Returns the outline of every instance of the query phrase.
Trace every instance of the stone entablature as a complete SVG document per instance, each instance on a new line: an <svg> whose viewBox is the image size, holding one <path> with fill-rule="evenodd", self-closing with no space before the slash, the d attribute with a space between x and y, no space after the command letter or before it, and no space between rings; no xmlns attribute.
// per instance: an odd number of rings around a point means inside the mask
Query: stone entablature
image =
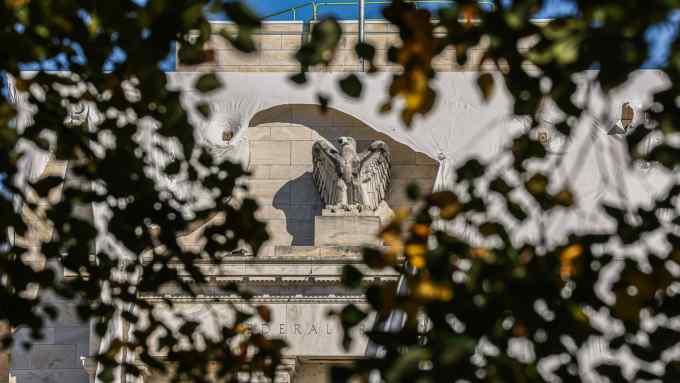
<svg viewBox="0 0 680 383"><path fill-rule="evenodd" d="M218 285L234 282L250 289L254 294L252 301L259 302L290 301L290 291L298 289L303 286L315 286L314 294L304 294L294 293L295 298L310 301L326 301L347 300L366 302L362 292L343 289L341 285L342 266L352 265L358 268L364 275L363 284L384 283L397 283L398 275L395 271L388 269L378 271L370 269L364 265L361 256L361 248L357 246L276 246L276 255L255 257L251 256L229 256L216 265L210 262L198 263L198 267L208 280L208 285L202 287L198 297L191 297L172 287L153 293L144 293L143 297L148 300L160 300L164 299L200 301L227 301L242 300L236 295L226 294ZM191 281L188 273L183 272L183 265L176 264L169 266L178 271L179 276Z"/></svg>
<svg viewBox="0 0 680 383"><path fill-rule="evenodd" d="M354 265L364 273L364 284L397 284L398 274L392 270L387 269L380 271L370 270L362 264L359 246L315 247L279 246L275 256L256 257L248 256L235 256L226 258L217 266L208 264L199 266L210 276L210 282L197 297L190 297L177 291L168 290L153 294L145 294L144 298L155 303L159 314L166 317L169 326L174 326L172 313L177 312L201 322L201 329L209 334L215 330L211 325L206 313L216 314L225 322L232 320L230 304L246 310L242 298L224 293L219 287L221 283L236 282L255 294L249 302L255 304L267 304L271 311L272 320L268 324L255 319L248 322L249 331L261 332L267 336L285 338L290 347L285 350L285 362L279 371L280 382L316 382L326 377L328 366L332 364L345 363L364 356L368 347L368 339L360 332L370 329L372 317L366 320L354 334L355 341L348 352L341 347L342 331L338 320L326 316L330 310L339 311L348 303L353 303L361 307L367 304L361 290L349 290L341 286L342 267L346 265ZM148 370L148 375L137 383L167 382L163 377ZM173 309L168 308L161 303L167 299L173 301Z"/></svg>

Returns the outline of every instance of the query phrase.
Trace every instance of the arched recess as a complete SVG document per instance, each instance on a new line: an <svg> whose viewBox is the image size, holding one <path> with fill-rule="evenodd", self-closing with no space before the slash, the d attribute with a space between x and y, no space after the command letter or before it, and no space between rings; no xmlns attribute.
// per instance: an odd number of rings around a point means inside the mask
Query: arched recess
<svg viewBox="0 0 680 383"><path fill-rule="evenodd" d="M251 118L246 134L250 151L249 168L253 174L249 182L251 195L257 199L261 206L259 216L268 222L272 239L269 245L313 245L314 217L321 214L321 202L312 181L312 146L315 141L324 139L334 144L339 136L351 136L357 140L359 152L363 150L374 140L383 140L388 144L392 153L392 183L387 202L393 208L408 204L404 194L405 186L410 182L417 182L425 192L431 190L437 171L438 163L425 155L417 152L387 135L378 131L347 113L331 108L324 114L317 105L301 104L284 104L259 111Z"/></svg>

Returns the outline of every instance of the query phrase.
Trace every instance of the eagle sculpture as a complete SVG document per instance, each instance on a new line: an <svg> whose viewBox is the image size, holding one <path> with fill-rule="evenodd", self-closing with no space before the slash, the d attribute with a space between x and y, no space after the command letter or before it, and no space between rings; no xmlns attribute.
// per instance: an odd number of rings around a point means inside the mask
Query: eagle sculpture
<svg viewBox="0 0 680 383"><path fill-rule="evenodd" d="M356 141L350 137L338 137L339 150L332 146L328 141L322 140L315 142L313 146L313 180L327 209L351 211L355 209L360 212L366 210L375 211L384 199L388 190L390 179L390 153L387 144L382 141L375 141L370 144L367 150L361 153L357 153Z"/></svg>

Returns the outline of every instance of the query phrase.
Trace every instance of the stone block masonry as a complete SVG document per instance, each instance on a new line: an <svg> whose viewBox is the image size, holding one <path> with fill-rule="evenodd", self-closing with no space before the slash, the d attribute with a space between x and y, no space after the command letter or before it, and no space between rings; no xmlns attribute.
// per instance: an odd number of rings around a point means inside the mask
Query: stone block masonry
<svg viewBox="0 0 680 383"><path fill-rule="evenodd" d="M378 231L380 227L380 218L376 216L361 216L349 215L345 216L319 216L315 217L315 228L314 246L330 246L377 245L378 241L375 235Z"/></svg>
<svg viewBox="0 0 680 383"><path fill-rule="evenodd" d="M261 30L256 33L254 38L258 50L257 54L246 55L237 51L219 35L219 30L235 31L235 25L227 22L213 23L213 34L204 48L214 50L215 62L198 65L184 65L178 62L177 71L264 72L295 72L301 69L294 57L296 52L304 41L308 39L310 30L309 25L300 21L265 21ZM399 67L387 61L387 52L390 46L400 44L398 29L384 21L371 20L366 22L366 41L376 48L376 65L382 71L396 71ZM329 67L319 67L311 68L312 71L328 71L337 72L360 71L361 67L359 60L355 53L354 48L358 40L357 23L353 21L341 21L343 34L335 56ZM433 61L434 68L439 71L463 71L476 70L485 49L484 43L467 51L469 59L465 65L459 65L455 58L455 49L449 47ZM480 70L496 70L495 63L483 62ZM526 50L528 42L521 42L519 49Z"/></svg>

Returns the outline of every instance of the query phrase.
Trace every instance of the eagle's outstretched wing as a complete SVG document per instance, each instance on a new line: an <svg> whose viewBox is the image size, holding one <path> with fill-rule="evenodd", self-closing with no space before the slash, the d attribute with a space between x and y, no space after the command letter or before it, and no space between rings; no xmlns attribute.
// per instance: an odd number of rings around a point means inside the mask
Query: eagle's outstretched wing
<svg viewBox="0 0 680 383"><path fill-rule="evenodd" d="M327 205L336 205L341 197L337 193L337 182L339 177L341 177L340 156L336 149L326 141L321 140L314 143L312 150L313 158L313 179L316 187L320 194L322 202Z"/></svg>
<svg viewBox="0 0 680 383"><path fill-rule="evenodd" d="M390 167L391 159L389 149L386 143L382 141L375 141L369 145L367 150L360 154L361 162L359 173L359 180L362 186L364 204L371 209L376 209L381 201L385 199L389 188L390 178Z"/></svg>

